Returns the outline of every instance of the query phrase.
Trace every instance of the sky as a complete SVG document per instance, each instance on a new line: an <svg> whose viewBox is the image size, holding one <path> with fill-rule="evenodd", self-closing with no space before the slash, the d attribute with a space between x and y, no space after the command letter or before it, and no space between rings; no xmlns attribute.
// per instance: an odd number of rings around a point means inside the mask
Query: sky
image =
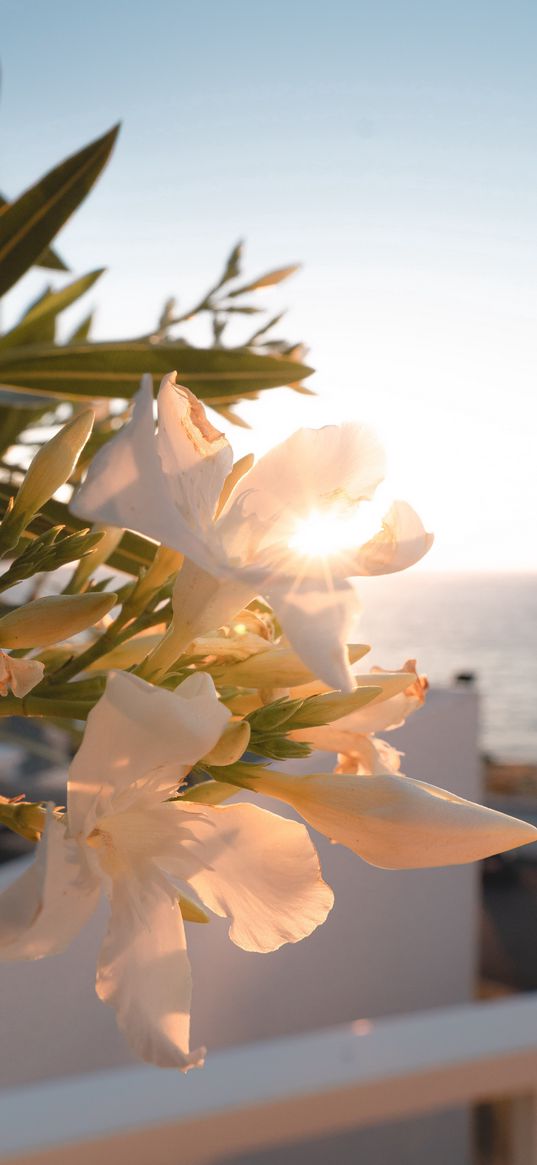
<svg viewBox="0 0 537 1165"><path fill-rule="evenodd" d="M58 248L77 274L104 264L109 272L88 297L97 305L96 338L121 338L153 328L164 299L172 294L185 306L209 285L234 242L246 238L248 275L300 260L301 273L262 296L273 313L287 307L286 337L308 343L315 399L278 389L240 409L253 431L227 430L238 453L262 452L298 427L351 419L373 424L388 452L389 472L382 496L409 499L437 538L423 568L457 570L537 570L535 450L537 425L535 382L537 103L535 78L536 4L469 0L447 4L280 0L264 6L238 0L193 5L176 0L95 0L88 6L60 0L0 0L0 57L3 79L0 107L0 189L15 195L53 165L121 119L123 127L113 160L88 200L59 236ZM33 272L5 302L6 325L48 277Z"/></svg>

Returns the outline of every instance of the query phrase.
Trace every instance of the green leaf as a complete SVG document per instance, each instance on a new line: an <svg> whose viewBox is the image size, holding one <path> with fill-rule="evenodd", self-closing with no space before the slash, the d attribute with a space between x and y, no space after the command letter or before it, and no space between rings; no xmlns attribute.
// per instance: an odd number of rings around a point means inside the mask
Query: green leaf
<svg viewBox="0 0 537 1165"><path fill-rule="evenodd" d="M301 264L295 264L275 269L236 289L228 293L230 298L235 298L245 293L269 286L277 284L288 278L300 269Z"/></svg>
<svg viewBox="0 0 537 1165"><path fill-rule="evenodd" d="M265 335L268 331L279 323L284 317L287 312L283 311L272 317L262 326L251 335L248 341L248 346L253 346L258 341L261 336Z"/></svg>
<svg viewBox="0 0 537 1165"><path fill-rule="evenodd" d="M304 700L301 707L293 714L286 724L286 731L319 726L339 720L367 704L382 692L382 688L372 686L362 686L349 693L334 691L311 697Z"/></svg>
<svg viewBox="0 0 537 1165"><path fill-rule="evenodd" d="M47 246L87 194L105 165L116 139L119 126L61 163L15 200L0 208L0 295L4 294L40 257Z"/></svg>
<svg viewBox="0 0 537 1165"><path fill-rule="evenodd" d="M35 262L36 266L47 269L68 272L69 268L55 250L51 247L47 246Z"/></svg>
<svg viewBox="0 0 537 1165"><path fill-rule="evenodd" d="M147 568L151 563L157 548L155 543L127 530L119 545L108 560L108 565L115 569L137 576L142 568ZM52 499L42 507L40 512L32 521L22 537L17 549L21 551L25 545L54 526L62 525L68 533L79 532L87 528L84 522L72 514L65 503ZM5 482L0 482L0 512L4 512L15 488Z"/></svg>
<svg viewBox="0 0 537 1165"><path fill-rule="evenodd" d="M262 313L264 309L258 306L250 305L238 305L228 304L224 302L220 302L218 305L218 311L224 313L249 315Z"/></svg>
<svg viewBox="0 0 537 1165"><path fill-rule="evenodd" d="M191 389L204 401L225 404L251 395L261 390L288 385L310 375L314 369L277 355L264 355L245 349L207 349L186 347L172 343L159 345L144 341L121 341L58 346L37 346L0 351L0 383L3 387L31 393L39 392L64 399L91 399L130 398L138 388L141 375L147 371L159 378L174 368L178 369L178 382Z"/></svg>
<svg viewBox="0 0 537 1165"><path fill-rule="evenodd" d="M12 446L16 444L21 434L45 413L50 406L49 401L39 397L15 397L16 403L12 403L13 397L9 394L0 393L0 458Z"/></svg>
<svg viewBox="0 0 537 1165"><path fill-rule="evenodd" d="M248 753L267 759L291 759L309 756L312 750L310 746L304 742L299 742L291 740L284 736L272 736L267 738L260 737L255 740L253 744L251 742L248 749Z"/></svg>
<svg viewBox="0 0 537 1165"><path fill-rule="evenodd" d="M62 527L52 527L49 531L24 546L22 551L6 571L0 577L0 591L4 591L23 580L31 577L37 573L53 571L66 564L80 559L88 555L103 538L103 532L86 530L80 532L66 533Z"/></svg>
<svg viewBox="0 0 537 1165"><path fill-rule="evenodd" d="M63 260L53 248L48 245L35 261L35 265L45 269L67 272L69 269ZM0 211L10 201L0 194Z"/></svg>
<svg viewBox="0 0 537 1165"><path fill-rule="evenodd" d="M60 290L48 290L26 313L19 323L12 329L0 337L0 350L21 347L30 344L47 342L48 338L42 329L43 324L52 324L52 343L54 339L54 322L58 314L77 301L93 286L106 269L101 268L75 280Z"/></svg>
<svg viewBox="0 0 537 1165"><path fill-rule="evenodd" d="M92 311L79 323L70 336L67 343L73 345L82 343L88 339L93 322L94 316L94 312Z"/></svg>
<svg viewBox="0 0 537 1165"><path fill-rule="evenodd" d="M212 406L217 413L230 423L238 427L251 430L252 426L241 417L234 412L232 408L225 405L215 404L212 401Z"/></svg>
<svg viewBox="0 0 537 1165"><path fill-rule="evenodd" d="M300 699L293 700L283 697L249 713L247 719L251 726L252 732L267 734L282 728L288 722L298 713L304 701Z"/></svg>
<svg viewBox="0 0 537 1165"><path fill-rule="evenodd" d="M218 287L239 276L241 269L241 261L243 249L243 243L241 239L233 248L227 260L223 274L219 282Z"/></svg>

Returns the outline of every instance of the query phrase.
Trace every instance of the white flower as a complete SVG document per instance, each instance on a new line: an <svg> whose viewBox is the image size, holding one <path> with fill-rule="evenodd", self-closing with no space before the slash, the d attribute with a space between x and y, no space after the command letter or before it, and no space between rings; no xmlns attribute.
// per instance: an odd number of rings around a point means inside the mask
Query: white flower
<svg viewBox="0 0 537 1165"><path fill-rule="evenodd" d="M397 770L399 766L396 760L398 755L391 745L374 739L373 734L395 729L401 726L409 716L424 704L428 686L426 677L417 673L415 660L408 660L398 672L390 672L378 667L371 668L370 672L355 677L357 686L376 684L382 689L365 707L356 710L332 723L309 729L300 729L290 734L294 740L306 741L316 748L341 753L338 771L372 773L376 771L375 765L376 751L388 750L385 756L391 754L388 768ZM292 695L300 696L301 691L298 687Z"/></svg>
<svg viewBox="0 0 537 1165"><path fill-rule="evenodd" d="M292 646L314 673L336 688L348 690L354 686L345 645L357 610L357 598L347 578L401 570L421 559L433 541L408 503L396 501L383 522L382 530L361 546L342 547L339 539L330 541L330 553L325 555L322 542L311 552L312 528L327 531L333 521L350 529L359 502L370 499L384 474L384 456L373 434L355 423L299 430L240 476L236 473L229 493L232 453L228 442L208 421L202 406L190 391L175 384L175 372L163 379L158 398L158 431L155 435L151 378L144 376L131 421L98 452L73 503L74 512L94 521L130 528L186 554L190 560L178 576L174 604L176 622L171 641L170 663L196 635L221 625L261 591L270 600ZM308 527L307 552L301 547L300 523ZM226 502L218 509L226 478L228 482Z"/></svg>
<svg viewBox="0 0 537 1165"><path fill-rule="evenodd" d="M0 650L0 696L6 696L9 690L18 698L24 697L30 691L42 680L45 668L44 664L38 660L12 657L3 650Z"/></svg>
<svg viewBox="0 0 537 1165"><path fill-rule="evenodd" d="M179 895L199 900L216 914L231 918L230 938L245 950L268 951L303 938L325 919L334 898L322 879L316 853L305 828L247 803L218 807L167 799L195 762L217 744L230 715L218 701L212 680L205 674L192 675L173 693L151 686L130 674L112 673L103 696L89 715L84 738L70 770L66 819L50 814L32 866L0 896L0 959L35 959L62 951L92 914L103 888L110 902L110 922L98 961L96 988L100 998L114 1006L118 1024L137 1055L158 1065L185 1069L203 1063L203 1050L188 1051L191 980Z"/></svg>

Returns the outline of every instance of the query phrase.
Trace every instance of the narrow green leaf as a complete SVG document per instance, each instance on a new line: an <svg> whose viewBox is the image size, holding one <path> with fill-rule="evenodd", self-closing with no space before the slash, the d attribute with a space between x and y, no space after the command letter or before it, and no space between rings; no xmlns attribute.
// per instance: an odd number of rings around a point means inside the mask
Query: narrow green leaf
<svg viewBox="0 0 537 1165"><path fill-rule="evenodd" d="M79 323L70 336L67 343L73 345L82 343L88 339L93 322L94 316L94 312L92 311Z"/></svg>
<svg viewBox="0 0 537 1165"><path fill-rule="evenodd" d="M349 693L333 691L305 699L299 709L286 723L286 731L319 726L336 721L364 706L381 693L382 689L373 685L360 687Z"/></svg>
<svg viewBox="0 0 537 1165"><path fill-rule="evenodd" d="M219 311L231 314L243 314L245 315L260 314L264 309L260 307L252 305L234 305L223 302L218 304L218 311Z"/></svg>
<svg viewBox="0 0 537 1165"><path fill-rule="evenodd" d="M227 260L223 274L217 286L221 286L227 282L239 276L241 271L241 261L243 249L243 243L241 239L233 248Z"/></svg>
<svg viewBox="0 0 537 1165"><path fill-rule="evenodd" d="M253 346L258 341L260 337L266 334L270 329L278 324L285 315L286 311L284 311L272 317L262 326L251 335L248 341L248 346Z"/></svg>
<svg viewBox="0 0 537 1165"><path fill-rule="evenodd" d="M15 200L0 208L0 295L4 294L36 261L89 191L106 163L115 142L119 126L61 163Z"/></svg>
<svg viewBox="0 0 537 1165"><path fill-rule="evenodd" d="M300 269L301 264L295 264L273 270L229 292L229 297L234 298L251 291L280 283L295 273Z"/></svg>
<svg viewBox="0 0 537 1165"><path fill-rule="evenodd" d="M50 325L52 329L52 341L54 337L54 322L58 314L73 304L92 287L104 272L103 267L75 280L62 289L54 291L49 290L35 303L14 328L0 337L0 351L37 343L47 343L47 336L43 336L42 324Z"/></svg>
<svg viewBox="0 0 537 1165"><path fill-rule="evenodd" d="M69 269L59 254L51 247L47 246L35 261L35 266L46 269L67 272ZM10 201L0 194L0 211Z"/></svg>
<svg viewBox="0 0 537 1165"><path fill-rule="evenodd" d="M52 247L47 246L35 262L35 265L42 268L52 270L56 270L64 272L68 272L69 268L59 254L52 248Z"/></svg>
<svg viewBox="0 0 537 1165"><path fill-rule="evenodd" d="M249 430L253 427L235 412L234 412L233 408L218 404L219 405L212 403L212 407L227 421L237 427Z"/></svg>
<svg viewBox="0 0 537 1165"><path fill-rule="evenodd" d="M159 378L174 368L178 370L178 380L204 400L225 404L265 389L285 386L310 375L314 369L277 355L264 355L245 349L201 349L172 344L155 345L144 341L121 341L69 345L61 347L36 345L30 348L4 349L0 350L0 383L3 387L31 393L41 392L59 398L77 400L88 397L93 399L130 398L138 388L141 375L147 371Z"/></svg>
<svg viewBox="0 0 537 1165"><path fill-rule="evenodd" d="M26 429L37 421L47 410L49 406L49 401L43 403L42 398L35 398L25 397L19 397L20 403L14 404L8 403L10 399L9 395L0 392L0 457L2 457L9 448L16 444L20 436Z"/></svg>

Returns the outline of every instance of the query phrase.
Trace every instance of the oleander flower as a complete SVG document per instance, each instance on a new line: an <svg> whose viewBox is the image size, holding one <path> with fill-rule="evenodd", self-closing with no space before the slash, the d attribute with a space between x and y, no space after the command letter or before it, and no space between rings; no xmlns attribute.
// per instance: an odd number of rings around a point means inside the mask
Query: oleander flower
<svg viewBox="0 0 537 1165"><path fill-rule="evenodd" d="M336 752L339 756L337 771L342 772L358 771L365 774L375 773L378 752L389 769L397 771L399 767L398 754L392 746L376 738L374 734L395 729L401 726L407 718L423 705L428 688L428 679L423 675L418 675L415 660L408 660L398 672L391 672L378 667L371 668L369 673L355 677L358 686L365 684L378 684L381 690L368 704L331 723L313 728L296 730L290 734L294 740L306 741L316 748Z"/></svg>
<svg viewBox="0 0 537 1165"><path fill-rule="evenodd" d="M71 507L76 514L92 520L132 529L184 553L189 559L176 579L174 598L174 621L157 659L164 670L196 636L225 623L259 592L268 597L292 646L311 669L333 687L348 691L354 686L346 646L359 602L348 578L399 571L415 563L427 552L433 539L407 502L394 501L378 533L362 544L356 533L355 517L360 503L371 499L384 474L384 455L374 435L365 427L354 423L299 430L250 467L249 459L232 468L232 451L225 437L210 424L201 404L190 391L177 385L174 372L163 379L158 398L158 430L155 434L151 377L145 376L135 401L132 420L97 453Z"/></svg>
<svg viewBox="0 0 537 1165"><path fill-rule="evenodd" d="M0 650L0 697L7 696L10 689L15 697L24 697L42 680L45 668L44 664L38 660L13 657L3 650Z"/></svg>
<svg viewBox="0 0 537 1165"><path fill-rule="evenodd" d="M110 903L109 927L98 960L96 987L99 998L115 1007L117 1022L137 1055L160 1066L186 1069L203 1063L203 1050L189 1051L191 980L180 901L186 902L185 915L196 911L200 902L217 915L231 918L230 939L247 951L269 951L304 938L325 919L334 895L322 879L316 852L304 826L247 803L219 807L169 799L194 763L217 745L230 716L218 701L211 677L202 673L187 678L174 693L159 689L128 673L111 673L104 694L88 717L84 738L70 768L66 816L50 813L32 865L0 897L0 959L35 959L63 951L92 914L103 889Z"/></svg>

